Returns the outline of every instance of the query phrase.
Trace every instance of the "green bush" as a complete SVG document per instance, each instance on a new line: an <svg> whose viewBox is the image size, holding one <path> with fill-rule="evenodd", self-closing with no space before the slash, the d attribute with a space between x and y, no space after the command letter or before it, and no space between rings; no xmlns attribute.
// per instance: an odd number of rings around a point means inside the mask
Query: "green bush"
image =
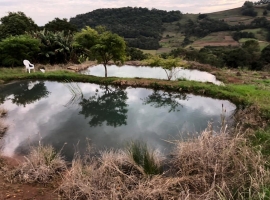
<svg viewBox="0 0 270 200"><path fill-rule="evenodd" d="M12 36L5 39L0 42L0 60L1 66L13 66L11 67L18 66L22 66L23 64L23 60L26 59L30 60L34 60L39 51L39 41L36 39L31 38L30 36L25 35L21 35L19 36Z"/></svg>

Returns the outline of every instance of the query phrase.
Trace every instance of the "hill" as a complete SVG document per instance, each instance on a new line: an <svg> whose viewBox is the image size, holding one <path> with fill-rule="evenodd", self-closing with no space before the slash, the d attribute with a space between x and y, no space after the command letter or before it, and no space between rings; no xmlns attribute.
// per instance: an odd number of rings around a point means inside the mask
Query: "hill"
<svg viewBox="0 0 270 200"><path fill-rule="evenodd" d="M242 7L217 12L201 14L183 14L183 17L178 22L168 23L163 23L163 34L160 42L161 48L156 51L156 53L161 53L168 52L179 47L186 47L184 48L192 47L196 49L200 49L206 46L213 46L217 47L224 46L233 46L238 47L246 40L235 40L234 35L237 31L252 33L256 36L254 38L260 43L261 49L269 44L269 33L270 27L269 25L270 15L265 15L263 14L266 9L267 5L259 5L254 7L255 12L257 12L257 16L247 16L242 14Z"/></svg>
<svg viewBox="0 0 270 200"><path fill-rule="evenodd" d="M74 24L78 29L80 29L86 26L95 27L101 25L125 38L129 45L130 46L145 49L157 49L160 47L159 42L163 31L162 24L165 23L169 23L180 20L183 14L179 11L168 11L170 12L154 9L150 10L146 8L141 8L123 7L125 8L101 9L95 10L91 12L84 14L77 15L76 17L70 19L70 23Z"/></svg>
<svg viewBox="0 0 270 200"><path fill-rule="evenodd" d="M82 28L86 26L94 27L101 25L114 32L124 37L129 46L147 50L156 50L155 53L165 53L180 47L184 48L191 47L196 49L200 49L206 46L232 46L239 47L244 41L241 37L248 38L240 34L241 38L235 39L234 33L239 32L247 32L255 35L251 37L259 41L261 48L268 45L270 25L269 21L270 17L267 13L267 5L252 5L251 12L252 17L246 11L245 6L218 12L202 14L183 14L179 11L170 11L170 12L154 9L150 10L146 8L134 8L130 7L110 9L99 9L85 14L81 14L70 19L70 22L75 25L78 29Z"/></svg>

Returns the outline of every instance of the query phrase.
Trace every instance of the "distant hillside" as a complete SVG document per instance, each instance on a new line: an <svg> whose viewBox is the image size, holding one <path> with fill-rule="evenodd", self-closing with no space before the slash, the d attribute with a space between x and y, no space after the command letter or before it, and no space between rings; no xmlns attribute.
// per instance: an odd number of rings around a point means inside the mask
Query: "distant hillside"
<svg viewBox="0 0 270 200"><path fill-rule="evenodd" d="M101 25L125 38L129 46L147 50L157 50L156 53L166 53L176 48L182 47L183 48L192 47L199 49L205 46L240 46L243 41L247 41L240 38L247 38L247 35L251 35L251 38L256 39L260 42L262 48L266 46L270 37L270 13L269 6L265 5L255 5L250 5L218 12L202 14L183 14L179 11L171 11L169 12L155 9L124 7L126 8L104 9L100 9L84 14L77 15L76 17L70 19L70 22L80 29L86 26L94 27ZM244 32L242 35L238 32ZM236 38L235 34L238 34ZM250 14L253 16L248 16Z"/></svg>
<svg viewBox="0 0 270 200"><path fill-rule="evenodd" d="M77 15L76 17L70 19L70 23L74 24L78 29L80 29L86 26L95 27L101 25L125 38L129 45L130 46L139 48L144 49L156 49L160 48L159 41L161 38L163 30L162 27L162 23L169 23L180 20L182 16L181 11L168 11L170 12L154 9L150 10L146 8L141 8L123 7L125 8L104 9L100 9L84 14Z"/></svg>
<svg viewBox="0 0 270 200"><path fill-rule="evenodd" d="M241 45L245 38L236 41L234 35L238 32L244 32L251 33L255 36L251 38L259 41L261 48L263 48L269 44L268 40L270 39L270 10L267 11L267 5L254 5L254 11L257 12L257 16L247 16L242 14L242 7L217 12L202 14L183 14L182 18L178 22L168 23L163 23L163 36L160 42L161 48L155 53L167 53L174 49L179 47L186 48L192 47L196 49L200 49L206 46L214 46L218 47L223 46L232 46L236 47ZM267 14L264 15L265 10ZM242 35L248 35L247 33Z"/></svg>

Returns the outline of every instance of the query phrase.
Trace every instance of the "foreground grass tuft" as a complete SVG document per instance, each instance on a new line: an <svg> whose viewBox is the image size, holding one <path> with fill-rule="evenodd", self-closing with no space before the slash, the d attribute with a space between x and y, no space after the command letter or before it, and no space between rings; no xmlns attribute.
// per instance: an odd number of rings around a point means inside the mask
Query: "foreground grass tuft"
<svg viewBox="0 0 270 200"><path fill-rule="evenodd" d="M66 170L66 164L63 158L59 153L56 153L52 146L44 146L40 144L39 146L31 148L29 155L24 157L25 159L12 174L14 175L13 179L18 180L21 182L32 183L46 183L53 179L58 174Z"/></svg>
<svg viewBox="0 0 270 200"><path fill-rule="evenodd" d="M160 159L158 157L156 153L148 148L146 143L137 141L129 143L128 152L129 153L131 157L138 166L142 167L143 170L145 174L153 175L154 174L160 174L162 171Z"/></svg>

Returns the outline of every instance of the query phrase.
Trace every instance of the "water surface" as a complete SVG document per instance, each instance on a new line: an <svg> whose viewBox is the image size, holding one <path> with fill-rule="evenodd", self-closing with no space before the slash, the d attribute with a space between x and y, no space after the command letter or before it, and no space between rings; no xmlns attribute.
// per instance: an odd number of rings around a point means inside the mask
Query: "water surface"
<svg viewBox="0 0 270 200"><path fill-rule="evenodd" d="M158 149L163 152L169 152L172 146L167 140L184 139L194 136L194 134L205 129L209 121L213 122L216 129L219 125L222 103L227 110L226 117L230 116L235 108L235 105L226 100L218 100L210 98L185 94L140 88L123 88L116 86L107 86L85 83L74 83L70 84L47 81L38 81L34 82L28 81L20 81L0 87L0 106L6 108L9 112L6 120L10 127L3 139L2 143L3 147L2 150L5 155L13 156L16 153L26 153L31 145L37 145L40 141L44 144L52 144L58 151L63 147L63 153L67 159L71 159L74 153L75 148L83 153L88 143L95 149L123 148L129 140L143 140L153 147Z"/></svg>
<svg viewBox="0 0 270 200"><path fill-rule="evenodd" d="M137 77L142 78L148 78L167 79L167 77L166 73L164 69L160 67L135 66L133 66L125 65L121 66L112 65L107 67L109 77L120 77L133 78ZM222 82L218 81L215 76L207 72L203 72L198 70L193 70L185 69L178 67L180 68L176 68L174 72L171 80L185 79L190 80L204 82L210 82L221 86ZM104 77L105 73L105 70L103 65L97 65L95 66L89 67L88 69L80 72L80 73L92 75L97 76Z"/></svg>

